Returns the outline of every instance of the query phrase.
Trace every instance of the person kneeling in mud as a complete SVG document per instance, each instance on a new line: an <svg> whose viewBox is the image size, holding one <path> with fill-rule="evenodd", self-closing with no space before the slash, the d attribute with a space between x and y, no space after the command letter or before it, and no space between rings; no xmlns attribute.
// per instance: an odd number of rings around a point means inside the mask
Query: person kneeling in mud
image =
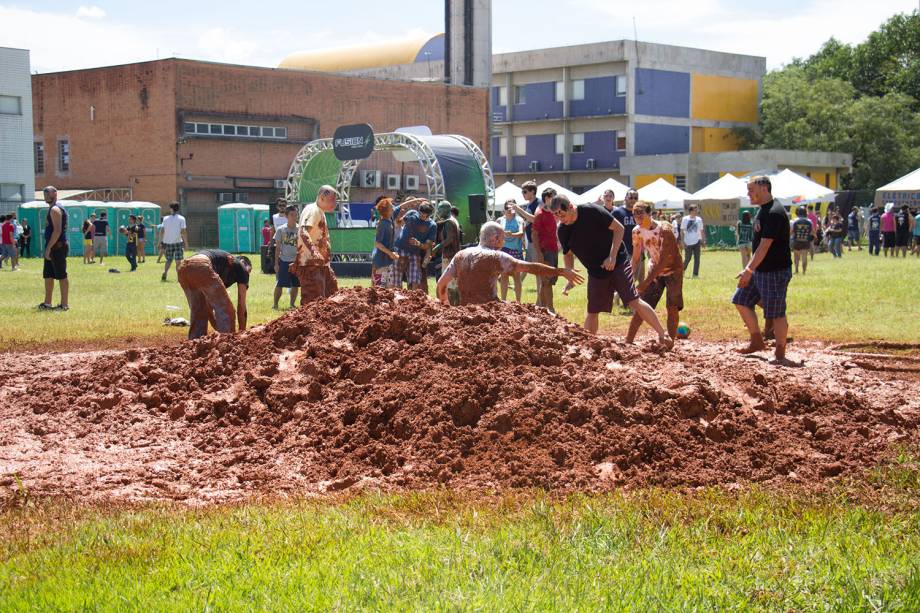
<svg viewBox="0 0 920 613"><path fill-rule="evenodd" d="M461 305L476 304L498 301L497 282L502 273L525 272L543 276L562 276L573 284L580 284L585 281L576 271L520 260L501 250L505 239L505 233L501 225L495 222L487 222L481 227L479 245L461 250L453 257L437 284L437 296L442 303L449 304L447 286L456 278Z"/></svg>
<svg viewBox="0 0 920 613"><path fill-rule="evenodd" d="M235 333L233 305L226 289L236 283L238 288L237 297L236 320L240 331L245 330L247 319L246 298L252 266L250 260L244 256L233 256L223 250L202 250L178 265L178 281L185 293L190 309L190 326L188 338L193 339L206 335L209 321L215 330L221 333Z"/></svg>

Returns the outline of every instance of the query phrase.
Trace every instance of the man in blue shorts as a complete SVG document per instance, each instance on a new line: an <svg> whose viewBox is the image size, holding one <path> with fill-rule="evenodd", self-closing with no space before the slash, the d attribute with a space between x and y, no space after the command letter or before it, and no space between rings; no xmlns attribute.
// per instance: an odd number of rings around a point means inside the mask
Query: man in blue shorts
<svg viewBox="0 0 920 613"><path fill-rule="evenodd" d="M274 235L275 255L276 286L273 298L273 309L277 310L282 293L286 288L290 288L290 308L294 309L300 285L298 279L290 270L290 266L295 260L297 256L297 243L299 231L297 226L298 218L297 206L289 205L285 209L286 219L286 225L277 228Z"/></svg>
<svg viewBox="0 0 920 613"><path fill-rule="evenodd" d="M749 354L764 350L766 346L754 308L758 303L763 307L765 319L771 320L775 336L775 356L778 363L786 363L785 353L788 330L788 322L786 316L786 297L788 285L792 277L792 261L790 245L790 221L784 207L772 198L770 178L764 176L755 176L747 184L751 204L760 207L755 219L752 244L753 252L751 260L738 276L738 287L732 299L750 334L750 341L748 346L738 351L743 354Z"/></svg>

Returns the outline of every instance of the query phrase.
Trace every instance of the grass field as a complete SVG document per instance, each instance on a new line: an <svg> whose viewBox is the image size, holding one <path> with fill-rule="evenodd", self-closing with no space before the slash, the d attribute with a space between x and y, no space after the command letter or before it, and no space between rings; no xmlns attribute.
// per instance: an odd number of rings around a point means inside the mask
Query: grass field
<svg viewBox="0 0 920 613"><path fill-rule="evenodd" d="M158 338L182 338L186 330L162 326L168 304L179 308L174 314L187 316L187 304L172 269L169 282L160 282L161 267L152 257L134 273L108 273L110 267L128 270L124 257L107 259L105 266L83 265L80 258L70 258L71 310L66 313L37 311L35 307L42 299L41 263L38 259L24 260L21 272L12 273L6 266L0 272L0 315L5 323L0 330L0 349L94 343L101 341L122 344ZM869 340L920 341L917 290L920 279L920 259L899 259L871 258L866 251L847 253L838 261L819 253L806 276L795 278L790 288L789 313L792 334L797 338L842 342ZM700 278L684 280L685 309L682 319L691 325L694 337L715 340L739 339L744 331L730 299L741 260L735 252L713 251L703 253ZM249 294L250 324L258 324L274 318L279 314L271 309L274 276L254 274ZM556 305L560 313L574 322L583 322L587 294L583 285L564 298L557 290ZM629 317L616 313L601 318L602 331L624 334ZM524 302L533 302L535 295L532 275L525 282ZM368 279L341 279L342 286L370 284Z"/></svg>

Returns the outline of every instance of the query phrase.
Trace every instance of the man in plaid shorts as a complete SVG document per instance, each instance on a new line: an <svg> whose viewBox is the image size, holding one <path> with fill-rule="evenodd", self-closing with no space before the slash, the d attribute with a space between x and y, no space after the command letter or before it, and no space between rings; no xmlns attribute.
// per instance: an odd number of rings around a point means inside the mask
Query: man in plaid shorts
<svg viewBox="0 0 920 613"><path fill-rule="evenodd" d="M170 206L170 214L163 218L160 233L160 241L163 245L163 251L166 259L164 271L161 277L161 281L166 281L168 272L174 259L177 264L183 260L183 253L187 240L186 219L178 213L180 204L173 202Z"/></svg>
<svg viewBox="0 0 920 613"><path fill-rule="evenodd" d="M750 354L766 348L754 307L759 304L763 309L765 318L772 324L775 335L775 356L778 363L786 363L785 353L788 330L786 314L786 298L788 285L792 277L792 261L790 243L790 220L784 207L771 196L771 180L765 176L755 176L748 181L747 189L752 204L760 207L754 222L752 246L753 255L747 266L738 276L738 287L732 299L750 334L750 344L738 351L743 354Z"/></svg>
<svg viewBox="0 0 920 613"><path fill-rule="evenodd" d="M425 256L434 244L437 234L437 227L431 216L434 210L430 203L424 202L415 210L408 211L403 218L403 225L396 243L400 258L398 262L401 271L405 274L409 289L428 289L423 287L422 262Z"/></svg>

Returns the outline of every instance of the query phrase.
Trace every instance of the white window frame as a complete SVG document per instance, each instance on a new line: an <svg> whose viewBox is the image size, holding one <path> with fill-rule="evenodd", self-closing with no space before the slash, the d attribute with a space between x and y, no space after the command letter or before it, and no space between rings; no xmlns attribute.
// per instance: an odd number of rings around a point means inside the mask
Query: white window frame
<svg viewBox="0 0 920 613"><path fill-rule="evenodd" d="M233 137L256 138L286 140L288 136L288 128L283 126L253 126L236 124L196 122L187 120L183 125L184 134L197 134L215 137ZM239 133L245 127L246 134ZM194 130L185 130L191 126ZM229 128L234 133L228 133Z"/></svg>
<svg viewBox="0 0 920 613"><path fill-rule="evenodd" d="M571 149L571 153L585 153L585 133L571 133L572 142Z"/></svg>
<svg viewBox="0 0 920 613"><path fill-rule="evenodd" d="M499 140L499 157L507 157L508 153L508 137L499 137L498 142Z"/></svg>
<svg viewBox="0 0 920 613"><path fill-rule="evenodd" d="M513 86L513 101L514 105L521 105L526 104L526 95L523 86Z"/></svg>
<svg viewBox="0 0 920 613"><path fill-rule="evenodd" d="M498 86L498 105L504 107L508 107L508 90L506 86Z"/></svg>
<svg viewBox="0 0 920 613"><path fill-rule="evenodd" d="M617 75L615 78L615 97L623 97L627 95L627 79L626 75Z"/></svg>
<svg viewBox="0 0 920 613"><path fill-rule="evenodd" d="M626 133L615 132L615 151L626 151ZM619 147L619 138L623 138L623 145L624 143L623 149Z"/></svg>
<svg viewBox="0 0 920 613"><path fill-rule="evenodd" d="M585 83L584 79L580 79L571 81L571 100L585 100Z"/></svg>
<svg viewBox="0 0 920 613"><path fill-rule="evenodd" d="M58 148L57 165L58 172L63 173L70 172L71 158L69 139L58 139L57 144Z"/></svg>
<svg viewBox="0 0 920 613"><path fill-rule="evenodd" d="M565 85L564 81L555 81L555 102L563 102L565 99Z"/></svg>
<svg viewBox="0 0 920 613"><path fill-rule="evenodd" d="M34 141L33 147L34 171L36 175L41 175L45 174L46 168L45 150L43 141Z"/></svg>
<svg viewBox="0 0 920 613"><path fill-rule="evenodd" d="M521 156L526 156L527 147L526 146L526 136L514 136L514 156L518 157Z"/></svg>
<svg viewBox="0 0 920 613"><path fill-rule="evenodd" d="M22 97L9 95L0 95L0 114L22 116Z"/></svg>
<svg viewBox="0 0 920 613"><path fill-rule="evenodd" d="M22 203L24 200L24 193L25 187L23 184L13 183L2 183L0 186L0 202L7 203ZM12 198L11 195L15 193L19 198Z"/></svg>

